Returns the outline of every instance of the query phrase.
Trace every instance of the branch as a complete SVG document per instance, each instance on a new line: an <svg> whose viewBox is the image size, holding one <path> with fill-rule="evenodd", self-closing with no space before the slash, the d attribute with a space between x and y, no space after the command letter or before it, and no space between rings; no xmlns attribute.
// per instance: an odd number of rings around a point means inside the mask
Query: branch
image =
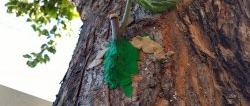
<svg viewBox="0 0 250 106"><path fill-rule="evenodd" d="M117 14L111 14L110 17L111 26L112 30L112 39L114 40L118 38L120 35L121 37L119 29L118 16Z"/></svg>
<svg viewBox="0 0 250 106"><path fill-rule="evenodd" d="M132 4L132 0L127 0L127 1L124 14L123 17L120 28L121 30L121 34L123 34L123 32L124 32L127 25L127 23L130 11Z"/></svg>

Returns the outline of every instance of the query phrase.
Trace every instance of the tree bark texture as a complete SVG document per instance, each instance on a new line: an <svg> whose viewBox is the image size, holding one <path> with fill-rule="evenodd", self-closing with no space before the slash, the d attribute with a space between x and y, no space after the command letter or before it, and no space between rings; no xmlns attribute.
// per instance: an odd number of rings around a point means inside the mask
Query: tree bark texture
<svg viewBox="0 0 250 106"><path fill-rule="evenodd" d="M172 51L175 53L166 60L158 60L151 54L146 54L141 51L139 65L139 74L133 77L133 98L127 98L119 88L114 90L109 90L103 79L103 67L100 65L91 69L86 69L93 60L99 51L106 47L111 37L111 30L108 16L113 13L118 13L121 17L124 10L126 0L73 0L80 14L84 24L81 28L80 36L66 74L62 82L61 88L53 105L56 106L149 106L219 106L225 105L250 106L250 0L183 0L170 10L162 14L153 14L146 12L137 5L133 4L132 12L129 19L128 27L125 33L126 38L130 39L135 36L145 33L149 33L154 40L162 45L167 53Z"/></svg>

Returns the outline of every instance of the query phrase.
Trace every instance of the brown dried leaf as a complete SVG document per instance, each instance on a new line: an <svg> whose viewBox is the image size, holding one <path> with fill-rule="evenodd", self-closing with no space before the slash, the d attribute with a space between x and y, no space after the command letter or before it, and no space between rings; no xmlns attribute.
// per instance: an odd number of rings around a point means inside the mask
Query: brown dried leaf
<svg viewBox="0 0 250 106"><path fill-rule="evenodd" d="M143 37L137 36L133 38L132 39L131 44L137 48L137 49L141 49L142 47L142 38Z"/></svg>
<svg viewBox="0 0 250 106"><path fill-rule="evenodd" d="M96 59L92 61L90 65L89 65L87 69L89 69L93 68L98 65L102 63L103 61L103 59Z"/></svg>
<svg viewBox="0 0 250 106"><path fill-rule="evenodd" d="M97 53L96 59L102 59L103 58L105 54L108 49L109 48L106 48Z"/></svg>
<svg viewBox="0 0 250 106"><path fill-rule="evenodd" d="M162 50L158 50L154 52L155 57L160 60L161 59L167 58L166 57L166 53Z"/></svg>
<svg viewBox="0 0 250 106"><path fill-rule="evenodd" d="M132 39L131 43L137 48L139 49L143 49L141 50L145 53L154 53L155 57L158 59L162 59L166 58L166 53L165 53L163 48L160 44L156 42L151 39L150 38L149 36L143 37L137 36L133 38Z"/></svg>
<svg viewBox="0 0 250 106"><path fill-rule="evenodd" d="M169 106L169 101L165 99L161 98L157 98L157 100L155 104L153 105L156 106Z"/></svg>
<svg viewBox="0 0 250 106"><path fill-rule="evenodd" d="M169 57L171 57L176 53L173 51L169 51L165 54Z"/></svg>
<svg viewBox="0 0 250 106"><path fill-rule="evenodd" d="M132 78L133 82L137 82L141 80L142 80L142 76L138 74L139 75L133 75Z"/></svg>
<svg viewBox="0 0 250 106"><path fill-rule="evenodd" d="M102 59L108 49L109 48L106 48L97 53L97 55L95 59L91 62L87 68L88 69L90 69L96 66L101 64L103 61L103 59Z"/></svg>

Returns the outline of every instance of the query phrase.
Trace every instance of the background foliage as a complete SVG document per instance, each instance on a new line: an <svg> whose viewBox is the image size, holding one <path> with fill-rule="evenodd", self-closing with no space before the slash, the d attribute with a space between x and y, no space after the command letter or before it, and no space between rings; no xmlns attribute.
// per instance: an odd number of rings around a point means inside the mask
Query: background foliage
<svg viewBox="0 0 250 106"><path fill-rule="evenodd" d="M71 3L67 0L9 0L9 2L4 6L7 6L7 12L10 13L16 14L17 17L21 17L21 16L26 18L26 21L30 23L33 30L38 33L38 36L42 37L46 37L47 40L48 41L41 45L41 49L40 52L31 52L33 53L23 55L23 57L28 59L26 64L30 67L34 67L39 63L46 63L50 61L49 54L55 54L56 52L56 44L55 39L64 36L69 36L72 32L70 21L74 19L75 18L79 17L79 15L75 9L73 4Z"/></svg>

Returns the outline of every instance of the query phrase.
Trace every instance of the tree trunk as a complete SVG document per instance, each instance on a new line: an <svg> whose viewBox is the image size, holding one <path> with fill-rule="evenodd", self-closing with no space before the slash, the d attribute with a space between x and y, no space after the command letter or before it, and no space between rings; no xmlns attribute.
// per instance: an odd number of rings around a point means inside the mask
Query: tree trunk
<svg viewBox="0 0 250 106"><path fill-rule="evenodd" d="M73 0L79 12L84 23L82 27L79 39L67 72L64 78L59 92L53 105L56 106L116 106L166 106L171 105L178 106L193 105L210 106L235 105L250 106L250 0L183 0L175 7L168 11L162 14L151 14L146 12L137 5L133 5L128 27L126 33L126 38L130 39L135 36L145 33L149 33L154 40L162 45L167 53L171 51L175 53L166 60L158 60L151 54L146 54L141 51L139 65L139 74L133 77L133 98L126 97L119 88L114 90L109 90L103 79L103 68L102 64L91 69L87 69L88 65L92 62L99 51L106 47L111 37L111 30L108 16L113 13L118 13L121 17L124 10L125 4L125 0Z"/></svg>

